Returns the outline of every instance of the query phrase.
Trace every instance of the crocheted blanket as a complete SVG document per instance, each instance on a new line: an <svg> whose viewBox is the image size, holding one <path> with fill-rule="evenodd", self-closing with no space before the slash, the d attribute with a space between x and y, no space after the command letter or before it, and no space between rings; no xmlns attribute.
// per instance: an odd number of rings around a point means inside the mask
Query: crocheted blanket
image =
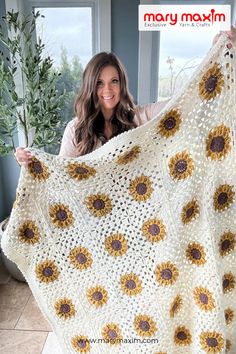
<svg viewBox="0 0 236 354"><path fill-rule="evenodd" d="M5 254L18 265L29 285L40 308L55 332L64 353L90 353L94 354L119 353L167 354L236 353L236 205L235 201L236 181L236 161L235 138L236 112L235 57L234 48L228 48L226 37L222 37L209 53L182 90L173 98L159 115L144 125L113 138L100 148L89 154L76 158L59 157L31 148L35 158L28 168L22 167L16 198L8 226L3 236L2 247Z"/></svg>

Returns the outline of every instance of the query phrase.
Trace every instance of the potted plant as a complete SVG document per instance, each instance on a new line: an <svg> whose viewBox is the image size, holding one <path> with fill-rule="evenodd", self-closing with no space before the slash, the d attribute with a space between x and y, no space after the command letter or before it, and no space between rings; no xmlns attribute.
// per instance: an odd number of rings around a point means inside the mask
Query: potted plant
<svg viewBox="0 0 236 354"><path fill-rule="evenodd" d="M21 130L24 142L24 147L32 147L43 148L58 144L60 141L65 124L61 116L61 109L64 103L66 93L59 95L56 89L55 83L60 73L53 69L53 60L48 56L44 57L44 50L45 46L39 37L36 44L35 37L36 21L38 17L42 16L39 11L26 16L12 10L3 17L3 26L0 27L0 43L2 43L4 49L0 54L0 155L6 155L15 152L15 135ZM6 220L0 224L0 238L6 225ZM16 275L12 271L12 264L10 264L9 270L13 276ZM8 268L7 257L3 261Z"/></svg>

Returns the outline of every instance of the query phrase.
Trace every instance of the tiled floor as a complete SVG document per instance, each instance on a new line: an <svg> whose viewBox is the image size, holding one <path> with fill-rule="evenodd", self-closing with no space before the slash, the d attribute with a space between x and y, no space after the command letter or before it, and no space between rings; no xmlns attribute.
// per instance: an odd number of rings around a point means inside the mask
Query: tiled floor
<svg viewBox="0 0 236 354"><path fill-rule="evenodd" d="M62 354L54 334L51 329L49 324L42 314L37 305L27 284L18 281L9 276L5 269L0 264L0 354Z"/></svg>

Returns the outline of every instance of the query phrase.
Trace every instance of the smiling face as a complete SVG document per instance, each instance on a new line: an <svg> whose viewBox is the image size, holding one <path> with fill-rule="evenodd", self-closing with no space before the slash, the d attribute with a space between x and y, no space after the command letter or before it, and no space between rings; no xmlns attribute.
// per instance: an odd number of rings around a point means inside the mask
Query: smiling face
<svg viewBox="0 0 236 354"><path fill-rule="evenodd" d="M107 66L102 69L97 82L97 95L100 108L105 120L109 120L113 113L114 109L120 100L120 82L119 75L117 69L113 66Z"/></svg>

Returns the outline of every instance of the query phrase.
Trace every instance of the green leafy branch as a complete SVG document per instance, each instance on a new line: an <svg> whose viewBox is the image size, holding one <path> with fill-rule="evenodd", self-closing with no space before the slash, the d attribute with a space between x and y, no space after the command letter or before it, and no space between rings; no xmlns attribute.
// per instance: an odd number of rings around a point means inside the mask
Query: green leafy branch
<svg viewBox="0 0 236 354"><path fill-rule="evenodd" d="M51 144L55 144L60 141L65 124L61 116L61 112L67 95L65 91L59 94L56 88L56 81L60 75L53 67L53 62L51 58L42 56L45 46L39 37L37 44L34 39L37 18L41 16L39 11L28 16L21 15L17 12L12 11L7 13L5 18L3 16L4 26L0 26L0 40L5 48L6 56L2 51L0 54L0 155L5 155L11 152L15 151L14 136L19 129L23 131L25 142L25 146L34 146L40 148ZM17 89L16 82L20 81L21 90Z"/></svg>

